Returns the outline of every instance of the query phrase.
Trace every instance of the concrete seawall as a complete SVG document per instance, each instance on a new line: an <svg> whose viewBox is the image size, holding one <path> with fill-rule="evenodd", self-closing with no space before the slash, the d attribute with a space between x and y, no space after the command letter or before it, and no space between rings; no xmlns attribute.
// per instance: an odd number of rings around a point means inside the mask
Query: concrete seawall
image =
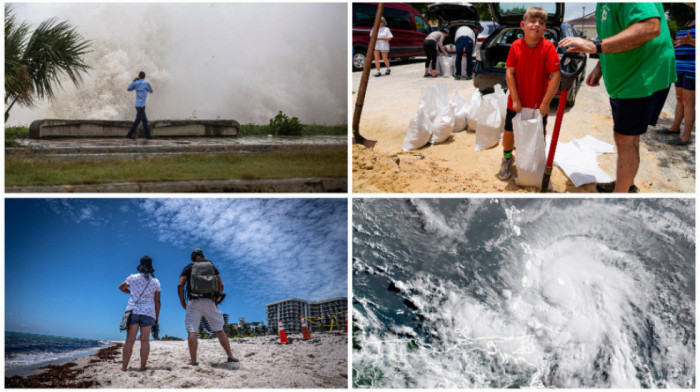
<svg viewBox="0 0 700 392"><path fill-rule="evenodd" d="M30 126L30 138L34 139L49 138L67 138L114 137L124 138L132 125L132 121L84 120L43 119L32 122ZM156 120L149 123L153 137L214 137L237 136L240 125L236 120ZM139 130L140 136L144 130Z"/></svg>

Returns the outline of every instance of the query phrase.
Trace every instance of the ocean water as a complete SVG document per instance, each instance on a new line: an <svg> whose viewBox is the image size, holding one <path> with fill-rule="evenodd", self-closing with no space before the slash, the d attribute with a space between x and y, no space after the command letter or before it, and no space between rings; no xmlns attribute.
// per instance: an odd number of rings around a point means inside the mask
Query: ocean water
<svg viewBox="0 0 700 392"><path fill-rule="evenodd" d="M5 332L5 376L20 375L25 375L33 369L50 364L57 363L96 353L99 349L110 346L110 342L95 340L12 332Z"/></svg>
<svg viewBox="0 0 700 392"><path fill-rule="evenodd" d="M353 203L353 386L381 388L588 387L617 388L695 388L695 202L691 199L356 199Z"/></svg>

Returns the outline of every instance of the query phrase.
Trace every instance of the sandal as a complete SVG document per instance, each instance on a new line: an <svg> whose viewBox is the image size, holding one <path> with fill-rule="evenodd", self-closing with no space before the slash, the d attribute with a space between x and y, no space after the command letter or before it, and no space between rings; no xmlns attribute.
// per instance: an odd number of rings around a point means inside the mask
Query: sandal
<svg viewBox="0 0 700 392"><path fill-rule="evenodd" d="M672 135L676 135L680 134L680 130L676 131L671 131L670 128L663 128L656 131L657 134Z"/></svg>

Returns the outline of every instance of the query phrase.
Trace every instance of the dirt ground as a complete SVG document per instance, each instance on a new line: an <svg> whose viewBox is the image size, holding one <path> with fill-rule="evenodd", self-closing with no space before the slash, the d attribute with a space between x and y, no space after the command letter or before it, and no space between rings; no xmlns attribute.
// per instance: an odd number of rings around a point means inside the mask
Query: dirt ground
<svg viewBox="0 0 700 392"><path fill-rule="evenodd" d="M416 151L402 152L401 145L420 98L422 87L446 82L451 96L458 87L461 95L469 100L475 89L473 81L457 81L452 78L422 78L424 67L422 62L392 64L392 75L378 77L370 76L360 123L360 135L378 142L372 150L360 145L353 145L353 166L352 188L354 193L440 193L444 192L465 193L540 192L535 188L519 188L513 179L517 176L517 148L514 175L507 181L500 180L497 175L502 156L501 144L486 151L474 152L475 132L455 132L445 143L432 146L428 145ZM672 125L675 96L673 86L657 126L643 135L640 149L641 163L635 182L643 193L695 193L695 144L678 148L665 143L672 137L656 134L655 129ZM565 111L560 134L560 143L590 135L613 145L613 123L607 93L602 82L600 87L581 86L574 107ZM596 193L595 184L587 184L577 188L556 165L550 178L556 193ZM598 157L598 165L614 179L617 154L605 154ZM558 100L553 100L546 132L551 135L554 125ZM361 72L353 72L353 102L356 102ZM589 59L586 74L593 69L598 60Z"/></svg>

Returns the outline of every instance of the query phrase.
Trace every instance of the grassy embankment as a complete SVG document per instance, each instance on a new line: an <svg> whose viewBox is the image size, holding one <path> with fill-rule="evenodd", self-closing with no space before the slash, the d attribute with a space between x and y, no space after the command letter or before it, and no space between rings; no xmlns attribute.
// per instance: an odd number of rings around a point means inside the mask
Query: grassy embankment
<svg viewBox="0 0 700 392"><path fill-rule="evenodd" d="M145 182L234 179L274 179L320 177L347 177L347 147L339 147L337 150L286 152L246 155L228 154L204 155L182 155L132 160L52 162L40 159L29 159L21 154L5 157L5 186L84 184L132 182ZM347 134L347 125L331 126L313 125L306 127L304 134ZM6 128L6 147L13 147L18 145L15 139L28 138L28 127ZM268 135L267 127L256 125L242 125L239 135Z"/></svg>

